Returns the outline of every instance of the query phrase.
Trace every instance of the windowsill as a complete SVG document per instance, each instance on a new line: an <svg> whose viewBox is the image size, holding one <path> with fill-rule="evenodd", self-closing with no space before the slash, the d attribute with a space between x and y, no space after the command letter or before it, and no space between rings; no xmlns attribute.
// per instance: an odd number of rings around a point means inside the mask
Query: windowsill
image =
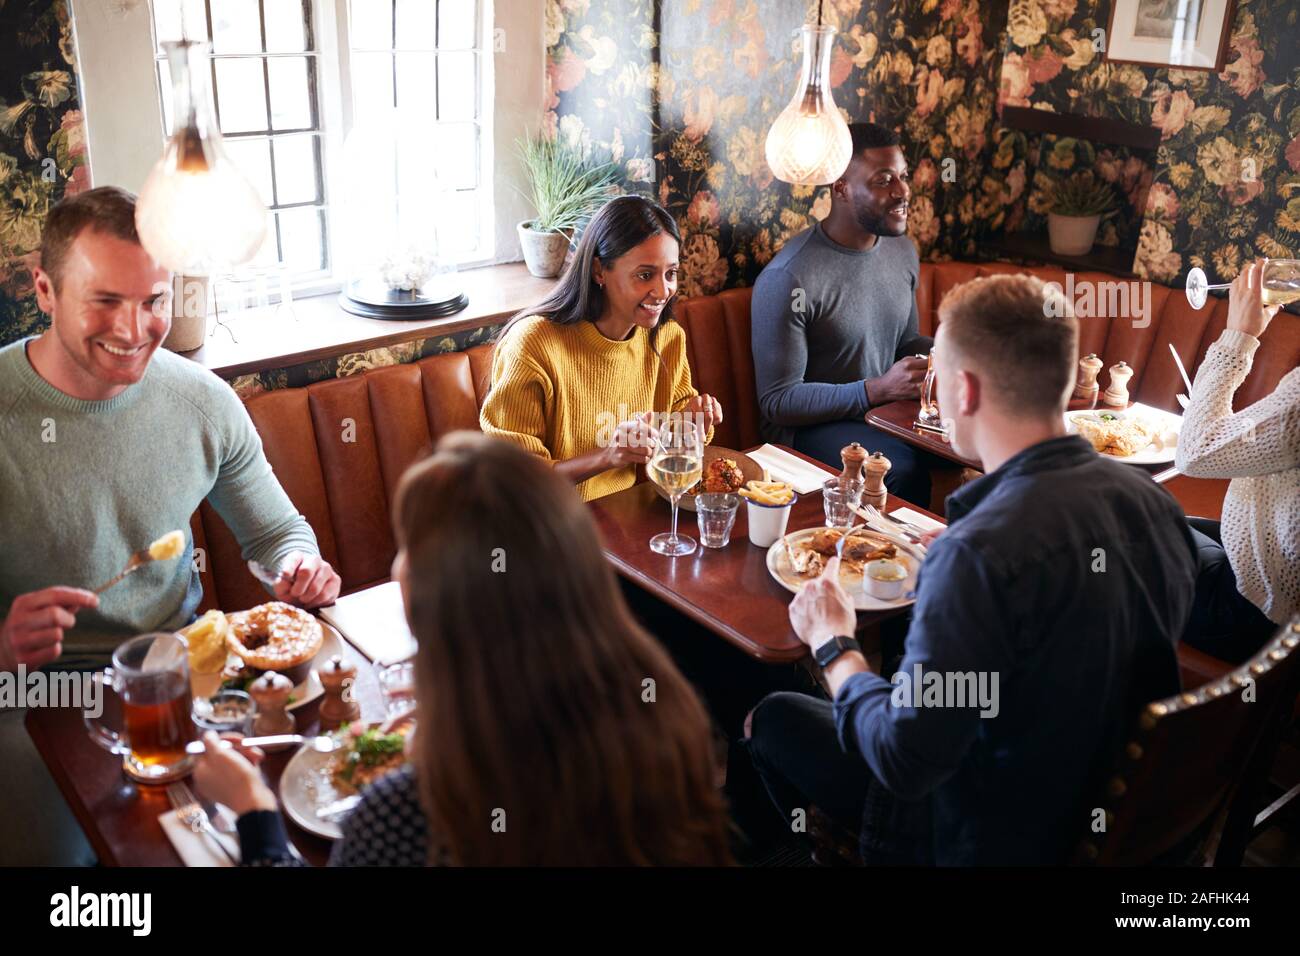
<svg viewBox="0 0 1300 956"><path fill-rule="evenodd" d="M522 263L507 263L460 271L469 306L454 315L429 320L403 321L368 319L346 312L339 306L337 293L295 299L293 306L296 319L278 314L278 305L252 310L216 325L211 319L207 338L201 348L182 354L226 379L394 345L414 340L447 335L501 323L520 310L540 301L554 287L556 280L533 277Z"/></svg>

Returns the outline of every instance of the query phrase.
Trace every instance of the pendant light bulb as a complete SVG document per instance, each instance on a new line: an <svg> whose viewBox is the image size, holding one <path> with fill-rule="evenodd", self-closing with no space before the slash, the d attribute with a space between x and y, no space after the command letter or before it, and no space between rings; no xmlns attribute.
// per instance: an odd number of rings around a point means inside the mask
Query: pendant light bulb
<svg viewBox="0 0 1300 956"><path fill-rule="evenodd" d="M268 212L257 191L226 155L211 105L208 44L184 40L165 43L173 87L175 131L142 188L136 208L136 224L143 246L157 262L174 272L189 275L211 275L227 271L255 257L262 245L267 231Z"/></svg>
<svg viewBox="0 0 1300 956"><path fill-rule="evenodd" d="M822 185L833 183L845 172L852 154L851 136L846 123L834 103L829 79L834 27L808 24L802 27L803 57L800 85L794 97L772 125L765 142L765 154L768 165L777 179L798 185Z"/></svg>

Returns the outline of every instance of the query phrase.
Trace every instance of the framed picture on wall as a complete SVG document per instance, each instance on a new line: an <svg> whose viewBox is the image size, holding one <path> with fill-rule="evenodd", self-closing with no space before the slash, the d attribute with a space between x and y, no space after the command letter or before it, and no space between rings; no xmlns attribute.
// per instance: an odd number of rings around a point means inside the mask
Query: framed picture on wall
<svg viewBox="0 0 1300 956"><path fill-rule="evenodd" d="M1105 60L1109 62L1220 71L1226 66L1229 42L1237 0L1114 0L1110 14Z"/></svg>

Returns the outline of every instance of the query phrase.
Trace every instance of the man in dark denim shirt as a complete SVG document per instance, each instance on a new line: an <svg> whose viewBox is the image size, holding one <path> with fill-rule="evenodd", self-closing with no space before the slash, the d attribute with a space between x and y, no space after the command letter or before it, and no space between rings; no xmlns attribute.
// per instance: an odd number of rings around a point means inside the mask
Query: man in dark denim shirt
<svg viewBox="0 0 1300 956"><path fill-rule="evenodd" d="M1046 315L1043 284L1025 276L975 280L945 297L936 349L941 402L957 450L978 456L990 472L948 498L949 529L934 540L922 570L902 662L892 682L870 672L862 655L849 649L827 662L825 673L835 703L774 694L753 713L750 749L774 799L787 812L810 801L849 826L861 820L863 850L884 859L960 864L1063 863L1091 820L1087 805L1142 704L1179 690L1175 644L1190 611L1196 567L1195 549L1179 505L1142 472L1099 456L1083 438L1064 434L1062 411L1072 385L1077 332L1073 318ZM790 609L796 633L814 649L854 630L852 603L832 570L803 590ZM930 846L907 849L888 844L901 831Z"/></svg>

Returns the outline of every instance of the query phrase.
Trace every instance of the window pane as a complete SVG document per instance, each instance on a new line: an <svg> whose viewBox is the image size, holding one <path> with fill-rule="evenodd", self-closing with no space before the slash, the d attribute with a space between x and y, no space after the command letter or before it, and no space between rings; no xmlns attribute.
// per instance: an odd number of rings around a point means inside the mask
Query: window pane
<svg viewBox="0 0 1300 956"><path fill-rule="evenodd" d="M267 60L270 89L272 123L273 129L300 129L313 127L310 88L308 81L309 62L307 57L274 57Z"/></svg>
<svg viewBox="0 0 1300 956"><path fill-rule="evenodd" d="M439 29L438 42L440 49L462 49L476 47L477 0L438 0Z"/></svg>
<svg viewBox="0 0 1300 956"><path fill-rule="evenodd" d="M266 38L266 47L269 52L295 52L307 50L305 24L307 15L303 0L264 0L264 7Z"/></svg>
<svg viewBox="0 0 1300 956"><path fill-rule="evenodd" d="M213 35L213 52L219 54L262 52L261 25L258 0L223 0L211 4Z"/></svg>
<svg viewBox="0 0 1300 956"><path fill-rule="evenodd" d="M194 40L208 40L205 0L153 0L155 35L158 44L157 53L163 55L162 42L181 40L184 36ZM182 22L182 10L185 14Z"/></svg>
<svg viewBox="0 0 1300 956"><path fill-rule="evenodd" d="M472 189L478 185L478 170L479 164L477 127L473 124L440 124L436 130L434 139L437 145L435 165L440 187L444 189Z"/></svg>
<svg viewBox="0 0 1300 956"><path fill-rule="evenodd" d="M268 141L260 138L227 138L224 142L225 148L231 160L257 189L264 203L269 206L275 202L272 186L270 151Z"/></svg>
<svg viewBox="0 0 1300 956"><path fill-rule="evenodd" d="M285 210L277 214L279 218L283 263L291 272L304 272L318 270L323 267L322 250L322 232L321 213L318 207Z"/></svg>
<svg viewBox="0 0 1300 956"><path fill-rule="evenodd" d="M418 49L433 50L435 46L436 24L436 0L396 0L396 48L401 49Z"/></svg>
<svg viewBox="0 0 1300 956"><path fill-rule="evenodd" d="M160 96L163 108L164 124L164 134L169 137L172 133L174 121L173 116L173 101L174 95L172 89L169 64L165 59L157 63L160 87Z"/></svg>
<svg viewBox="0 0 1300 956"><path fill-rule="evenodd" d="M448 192L444 198L443 213L439 219L438 237L440 252L444 254L459 255L474 251L478 245L479 223L479 197L476 191Z"/></svg>
<svg viewBox="0 0 1300 956"><path fill-rule="evenodd" d="M477 117L476 53L444 53L438 55L438 74L439 118L443 120L471 120Z"/></svg>
<svg viewBox="0 0 1300 956"><path fill-rule="evenodd" d="M435 118L434 107L436 86L435 71L435 55L431 53L404 53L395 55L397 79L397 107L404 115L431 121Z"/></svg>
<svg viewBox="0 0 1300 956"><path fill-rule="evenodd" d="M356 53L352 55L351 66L354 109L358 113L370 109L390 109L394 106L393 91L393 63L391 55L384 53Z"/></svg>
<svg viewBox="0 0 1300 956"><path fill-rule="evenodd" d="M263 71L261 58L225 59L216 61L218 111L222 133L261 131L267 128Z"/></svg>
<svg viewBox="0 0 1300 956"><path fill-rule="evenodd" d="M318 138L314 135L276 137L274 145L274 150L278 203L284 205L307 202L318 202L320 198L317 180L316 153Z"/></svg>
<svg viewBox="0 0 1300 956"><path fill-rule="evenodd" d="M352 49L387 50L392 48L393 38L393 0L350 0L350 29Z"/></svg>

